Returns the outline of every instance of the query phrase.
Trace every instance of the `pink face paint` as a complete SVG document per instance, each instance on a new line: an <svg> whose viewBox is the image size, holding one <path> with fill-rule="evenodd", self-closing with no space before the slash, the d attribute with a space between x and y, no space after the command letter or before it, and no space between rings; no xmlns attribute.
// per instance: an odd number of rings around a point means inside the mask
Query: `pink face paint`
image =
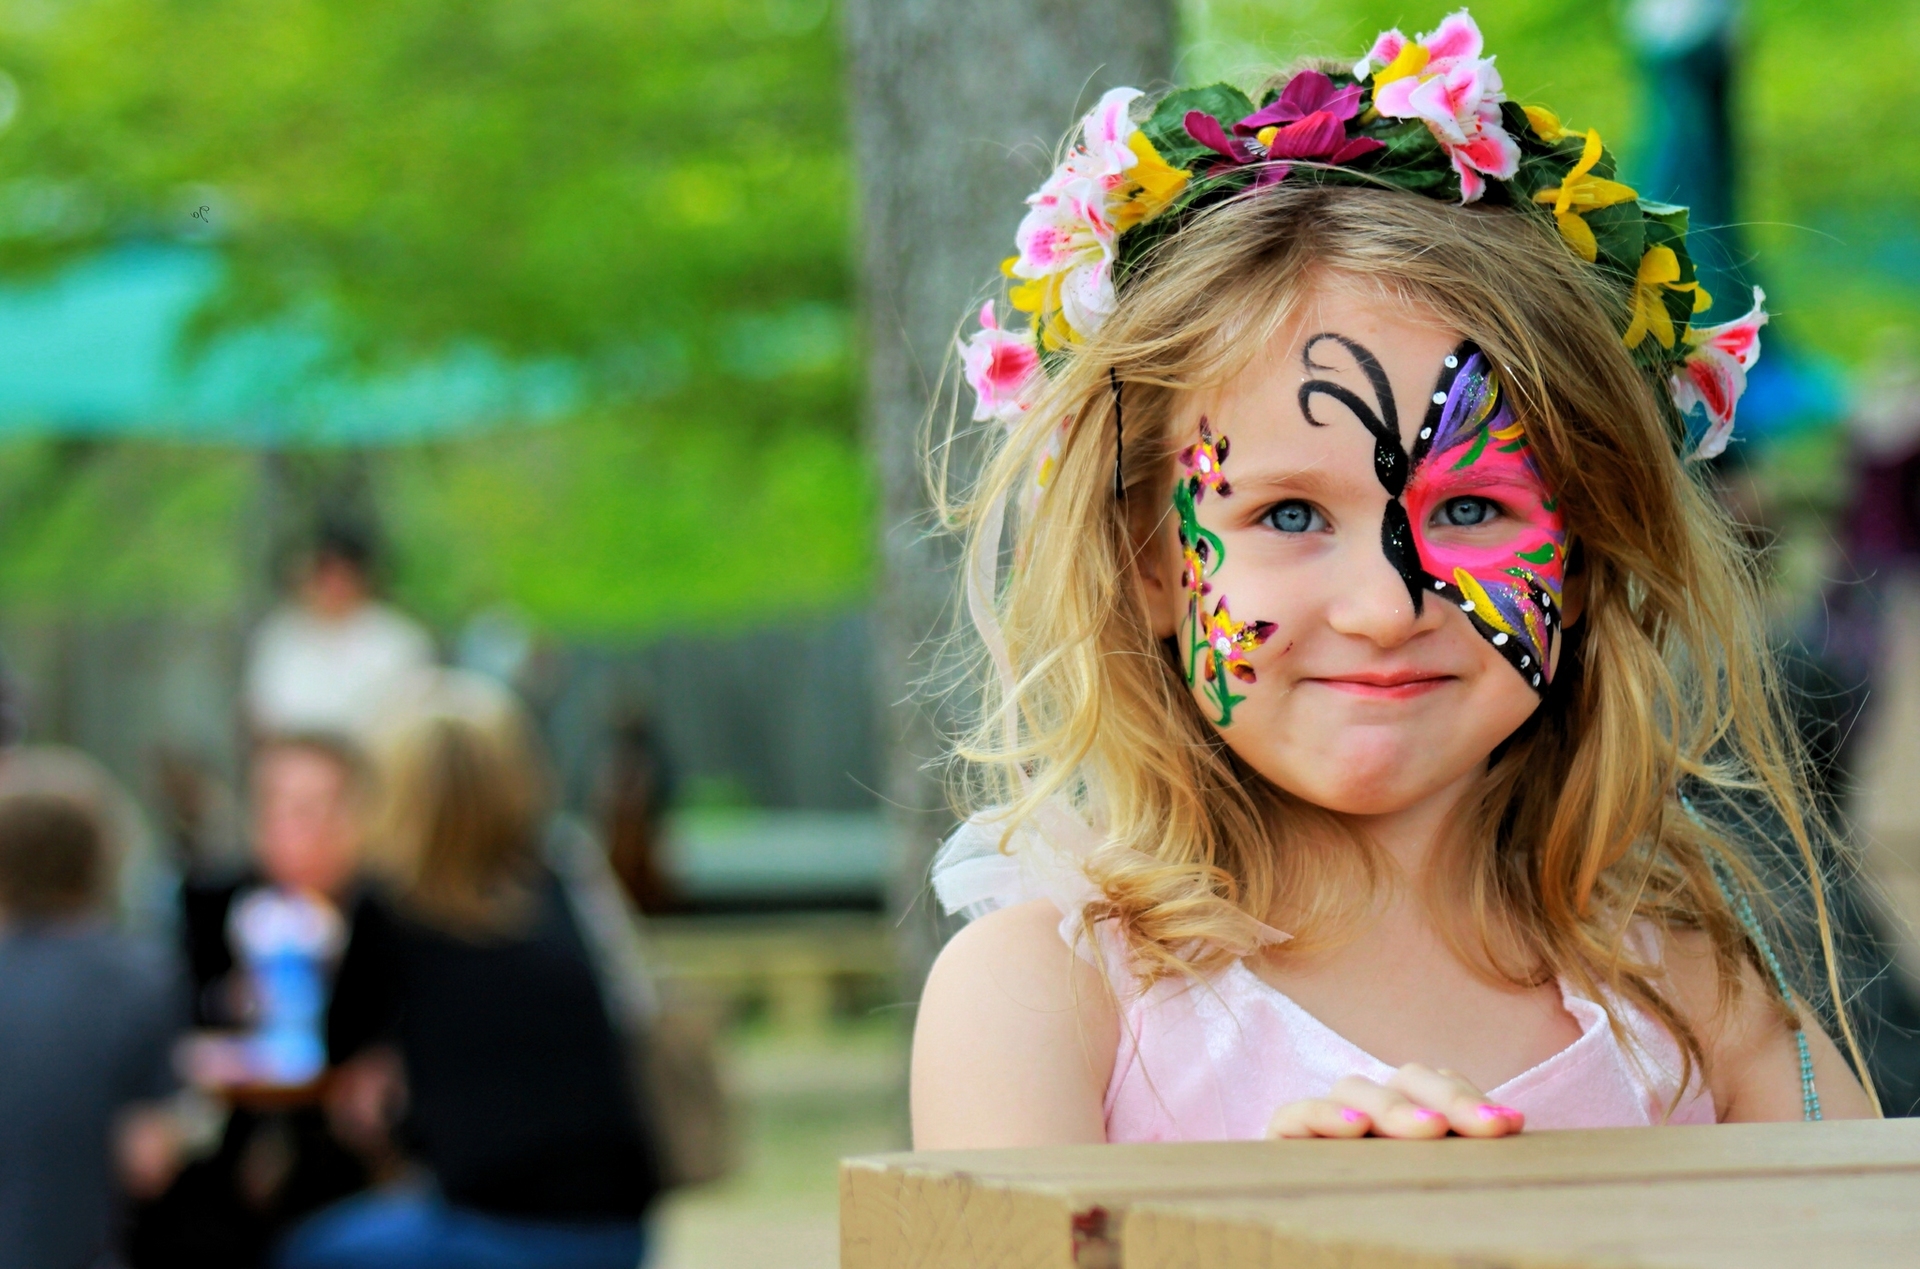
<svg viewBox="0 0 1920 1269"><path fill-rule="evenodd" d="M1544 482L1506 388L1482 351L1465 343L1447 357L1414 445L1411 474L1403 498L1424 583L1431 592L1457 605L1530 684L1541 691L1552 677L1560 630L1560 605L1565 568L1566 529L1556 498ZM1483 499L1496 505L1506 527L1481 544L1434 532L1434 522L1455 499Z"/></svg>

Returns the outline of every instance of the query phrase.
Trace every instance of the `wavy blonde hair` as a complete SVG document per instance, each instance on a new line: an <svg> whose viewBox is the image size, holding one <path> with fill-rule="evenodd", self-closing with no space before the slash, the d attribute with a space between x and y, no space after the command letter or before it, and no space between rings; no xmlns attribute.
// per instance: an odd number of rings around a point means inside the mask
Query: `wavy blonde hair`
<svg viewBox="0 0 1920 1269"><path fill-rule="evenodd" d="M1695 1031L1655 986L1657 965L1627 934L1638 918L1705 933L1715 950L1722 1007L1738 998L1743 964L1761 961L1715 872L1756 898L1785 863L1810 885L1814 914L1800 979L1829 989L1857 1069L1866 1072L1842 1006L1818 857L1826 850L1767 643L1754 558L1710 493L1676 457L1681 425L1663 386L1649 381L1621 342L1629 291L1576 258L1534 209L1461 207L1398 191L1295 180L1203 210L1158 243L1121 283L1122 300L1098 333L1057 366L1032 411L996 445L962 504L941 498L951 523L966 534L970 575L992 577L1011 534L1013 567L992 595L976 595L976 620L1002 672L980 674L977 725L955 751L957 783L965 808L1003 807L1008 837L1054 799L1070 802L1103 838L1088 865L1102 896L1084 915L1123 930L1144 978L1208 971L1261 945L1258 925L1284 898L1293 939L1274 955L1339 941L1390 870L1358 833L1278 789L1239 760L1195 705L1172 649L1156 638L1135 582L1136 559L1170 514L1175 396L1228 381L1287 323L1314 284L1335 279L1438 314L1501 366L1548 484L1559 491L1587 599L1551 690L1535 717L1498 750L1447 837L1448 878L1466 898L1454 945L1491 976L1520 984L1563 979L1594 1000L1627 999L1653 1014L1682 1042L1691 1069L1704 1055ZM1124 500L1114 498L1116 403L1124 403ZM1037 466L1052 455L1045 495L1031 494Z"/></svg>
<svg viewBox="0 0 1920 1269"><path fill-rule="evenodd" d="M511 693L486 679L458 671L438 671L390 727L378 748L382 776L370 862L393 886L407 911L447 932L478 939L518 934L531 913L538 871L540 818L546 801L529 720Z"/></svg>

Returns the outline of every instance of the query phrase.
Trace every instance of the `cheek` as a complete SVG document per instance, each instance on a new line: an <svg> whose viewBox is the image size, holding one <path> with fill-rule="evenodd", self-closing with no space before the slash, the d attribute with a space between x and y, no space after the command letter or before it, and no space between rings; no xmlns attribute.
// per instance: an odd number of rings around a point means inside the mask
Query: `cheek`
<svg viewBox="0 0 1920 1269"><path fill-rule="evenodd" d="M1312 602L1290 571L1240 556L1207 574L1201 587L1186 586L1186 609L1175 638L1188 685L1210 721L1231 736L1238 728L1236 713L1249 698L1269 696L1311 615ZM1195 575L1191 567L1186 574L1190 584Z"/></svg>

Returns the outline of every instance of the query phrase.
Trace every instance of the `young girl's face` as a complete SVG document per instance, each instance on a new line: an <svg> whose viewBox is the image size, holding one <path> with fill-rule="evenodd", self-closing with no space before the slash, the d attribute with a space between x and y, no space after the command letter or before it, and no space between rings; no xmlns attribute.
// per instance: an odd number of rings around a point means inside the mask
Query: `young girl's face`
<svg viewBox="0 0 1920 1269"><path fill-rule="evenodd" d="M1496 368L1435 314L1338 286L1322 286L1247 370L1219 390L1190 394L1177 405L1173 426L1181 445L1169 527L1151 589L1162 635L1172 635L1197 702L1235 752L1276 785L1329 810L1358 815L1393 814L1451 787L1482 768L1491 751L1535 711L1558 658L1566 534L1556 500L1539 475Z"/></svg>

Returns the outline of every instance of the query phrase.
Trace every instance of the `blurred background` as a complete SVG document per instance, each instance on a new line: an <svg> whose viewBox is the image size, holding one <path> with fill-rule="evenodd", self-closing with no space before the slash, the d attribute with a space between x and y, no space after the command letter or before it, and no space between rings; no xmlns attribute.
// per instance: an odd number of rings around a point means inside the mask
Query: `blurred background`
<svg viewBox="0 0 1920 1269"><path fill-rule="evenodd" d="M904 1055L918 978L944 931L924 904L926 859L948 820L931 774L941 716L907 702L952 614L950 557L931 541L913 456L957 321L983 287L1058 134L1111 82L1246 81L1306 53L1352 59L1385 26L1430 30L1444 10L1338 0L1015 0L923 6L821 0L0 0L0 717L16 752L66 761L112 810L113 900L124 930L183 950L201 1038L270 1032L275 1006L240 915L255 894L326 893L301 952L326 982L357 912L360 827L343 830L341 881L316 884L272 853L330 813L373 816L356 775L406 674L449 666L510 693L553 812L606 847L620 902L646 911L653 1013L689 1022L684 1073L724 1113L703 1184L672 1187L651 1220L653 1265L835 1264L835 1158L906 1146ZM1600 130L1642 193L1694 206L1718 321L1764 285L1774 317L1720 483L1767 552L1781 637L1824 779L1861 833L1882 900L1853 905L1869 988L1898 1095L1920 1097L1902 1038L1920 892L1920 292L1920 151L1898 129L1919 111L1920 8L1859 0L1482 0L1473 8L1513 96ZM300 1061L207 1050L192 1115L161 1076L110 1106L169 1105L174 1165L135 1171L134 1264L250 1263L301 1216L408 1164L353 1136ZM614 979L549 848L597 981ZM179 1229L232 1226L217 1255ZM255 995L234 1004L230 978L252 968Z"/></svg>

